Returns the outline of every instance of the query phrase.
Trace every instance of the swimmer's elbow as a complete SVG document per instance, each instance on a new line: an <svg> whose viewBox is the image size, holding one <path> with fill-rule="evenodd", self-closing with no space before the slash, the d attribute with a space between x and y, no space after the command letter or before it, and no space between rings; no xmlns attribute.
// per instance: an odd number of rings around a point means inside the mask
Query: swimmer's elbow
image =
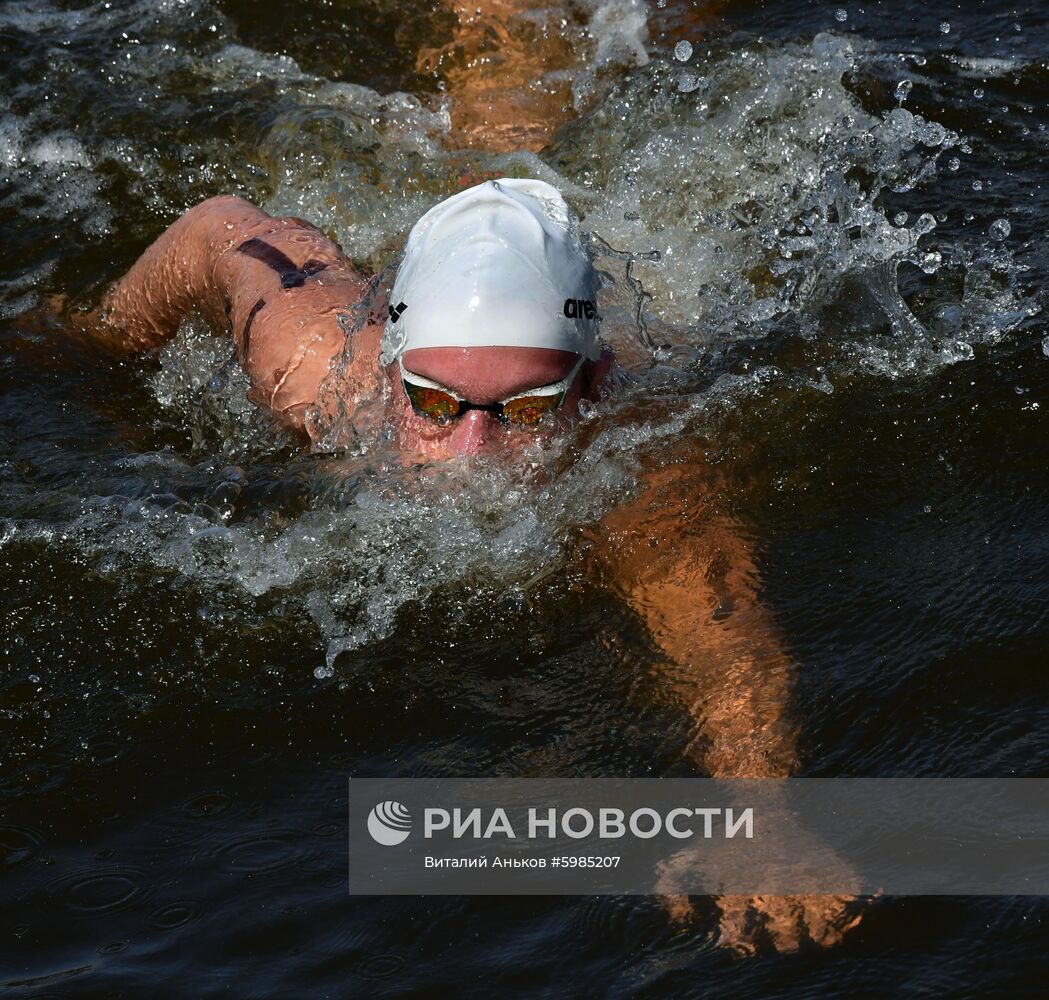
<svg viewBox="0 0 1049 1000"><path fill-rule="evenodd" d="M183 214L148 248L125 276L110 289L103 303L103 313L110 327L111 339L130 351L149 349L160 345L174 335L184 315L192 309L199 309L214 326L224 314L225 291L215 273L215 265L224 250L234 243L240 230L268 216L249 202L234 195L220 195L203 201Z"/></svg>
<svg viewBox="0 0 1049 1000"><path fill-rule="evenodd" d="M197 243L206 246L210 252L220 251L236 240L238 232L245 227L269 217L266 213L248 201L235 195L223 194L206 199L187 211L175 225L183 227L198 237Z"/></svg>

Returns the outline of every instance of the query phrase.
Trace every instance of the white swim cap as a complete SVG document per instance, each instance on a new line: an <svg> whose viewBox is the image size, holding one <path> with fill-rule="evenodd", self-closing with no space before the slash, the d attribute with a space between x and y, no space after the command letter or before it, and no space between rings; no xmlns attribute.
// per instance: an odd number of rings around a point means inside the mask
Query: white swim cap
<svg viewBox="0 0 1049 1000"><path fill-rule="evenodd" d="M527 178L483 182L432 207L412 228L391 295L382 348L382 363L389 364L408 350L427 347L523 346L565 350L596 360L600 355L596 307L597 275L579 237L577 222L560 193L548 183Z"/></svg>

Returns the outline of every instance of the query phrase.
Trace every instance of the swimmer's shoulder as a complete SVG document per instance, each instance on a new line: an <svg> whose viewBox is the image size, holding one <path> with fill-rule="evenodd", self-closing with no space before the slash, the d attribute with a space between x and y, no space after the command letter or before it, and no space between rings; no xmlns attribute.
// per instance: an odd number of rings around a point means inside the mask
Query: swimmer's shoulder
<svg viewBox="0 0 1049 1000"><path fill-rule="evenodd" d="M363 286L366 279L349 259L338 242L309 221L294 216L266 217L232 226L217 256L217 267L221 277L232 278L245 274L253 274L265 284L265 277L271 277L283 289L303 288L309 278L324 273L329 283L334 281Z"/></svg>

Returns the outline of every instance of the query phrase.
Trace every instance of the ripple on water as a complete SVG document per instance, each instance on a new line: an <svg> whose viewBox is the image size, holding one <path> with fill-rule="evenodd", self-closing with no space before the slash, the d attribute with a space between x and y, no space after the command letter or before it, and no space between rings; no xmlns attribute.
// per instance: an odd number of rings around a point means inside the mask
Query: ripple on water
<svg viewBox="0 0 1049 1000"><path fill-rule="evenodd" d="M200 911L199 904L193 901L181 901L168 904L158 909L151 914L150 921L159 928L169 930L181 927L189 923L197 917Z"/></svg>
<svg viewBox="0 0 1049 1000"><path fill-rule="evenodd" d="M145 895L144 873L137 869L126 867L107 867L69 874L53 881L47 888L51 895L62 900L69 908L82 912L95 913L113 912L125 908Z"/></svg>
<svg viewBox="0 0 1049 1000"><path fill-rule="evenodd" d="M35 857L40 847L40 840L36 833L28 828L6 824L0 827L0 870L13 868Z"/></svg>
<svg viewBox="0 0 1049 1000"><path fill-rule="evenodd" d="M404 969L406 962L403 957L393 954L381 954L367 958L354 968L354 974L360 978L370 981L376 981L388 978L397 974Z"/></svg>
<svg viewBox="0 0 1049 1000"><path fill-rule="evenodd" d="M239 836L220 845L214 852L214 857L223 868L232 873L251 875L275 872L296 863L306 863L311 855L305 845L302 831L284 830L280 831L269 831L249 836Z"/></svg>
<svg viewBox="0 0 1049 1000"><path fill-rule="evenodd" d="M126 950L130 946L130 941L114 941L101 946L97 950L99 955L108 956L119 954Z"/></svg>
<svg viewBox="0 0 1049 1000"><path fill-rule="evenodd" d="M221 815L229 809L231 802L228 796L221 793L206 793L197 796L182 804L182 813L191 818L202 818Z"/></svg>

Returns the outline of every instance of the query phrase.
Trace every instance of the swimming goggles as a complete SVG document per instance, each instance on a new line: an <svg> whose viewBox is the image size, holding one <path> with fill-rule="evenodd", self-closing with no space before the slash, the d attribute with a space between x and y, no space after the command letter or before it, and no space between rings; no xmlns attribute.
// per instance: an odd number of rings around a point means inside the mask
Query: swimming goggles
<svg viewBox="0 0 1049 1000"><path fill-rule="evenodd" d="M548 415L559 408L586 358L581 356L565 378L556 383L531 390L524 394L491 404L477 404L463 399L441 385L405 369L402 361L398 359L403 388L415 412L440 425L447 425L472 409L494 413L504 424L525 428L534 428Z"/></svg>

